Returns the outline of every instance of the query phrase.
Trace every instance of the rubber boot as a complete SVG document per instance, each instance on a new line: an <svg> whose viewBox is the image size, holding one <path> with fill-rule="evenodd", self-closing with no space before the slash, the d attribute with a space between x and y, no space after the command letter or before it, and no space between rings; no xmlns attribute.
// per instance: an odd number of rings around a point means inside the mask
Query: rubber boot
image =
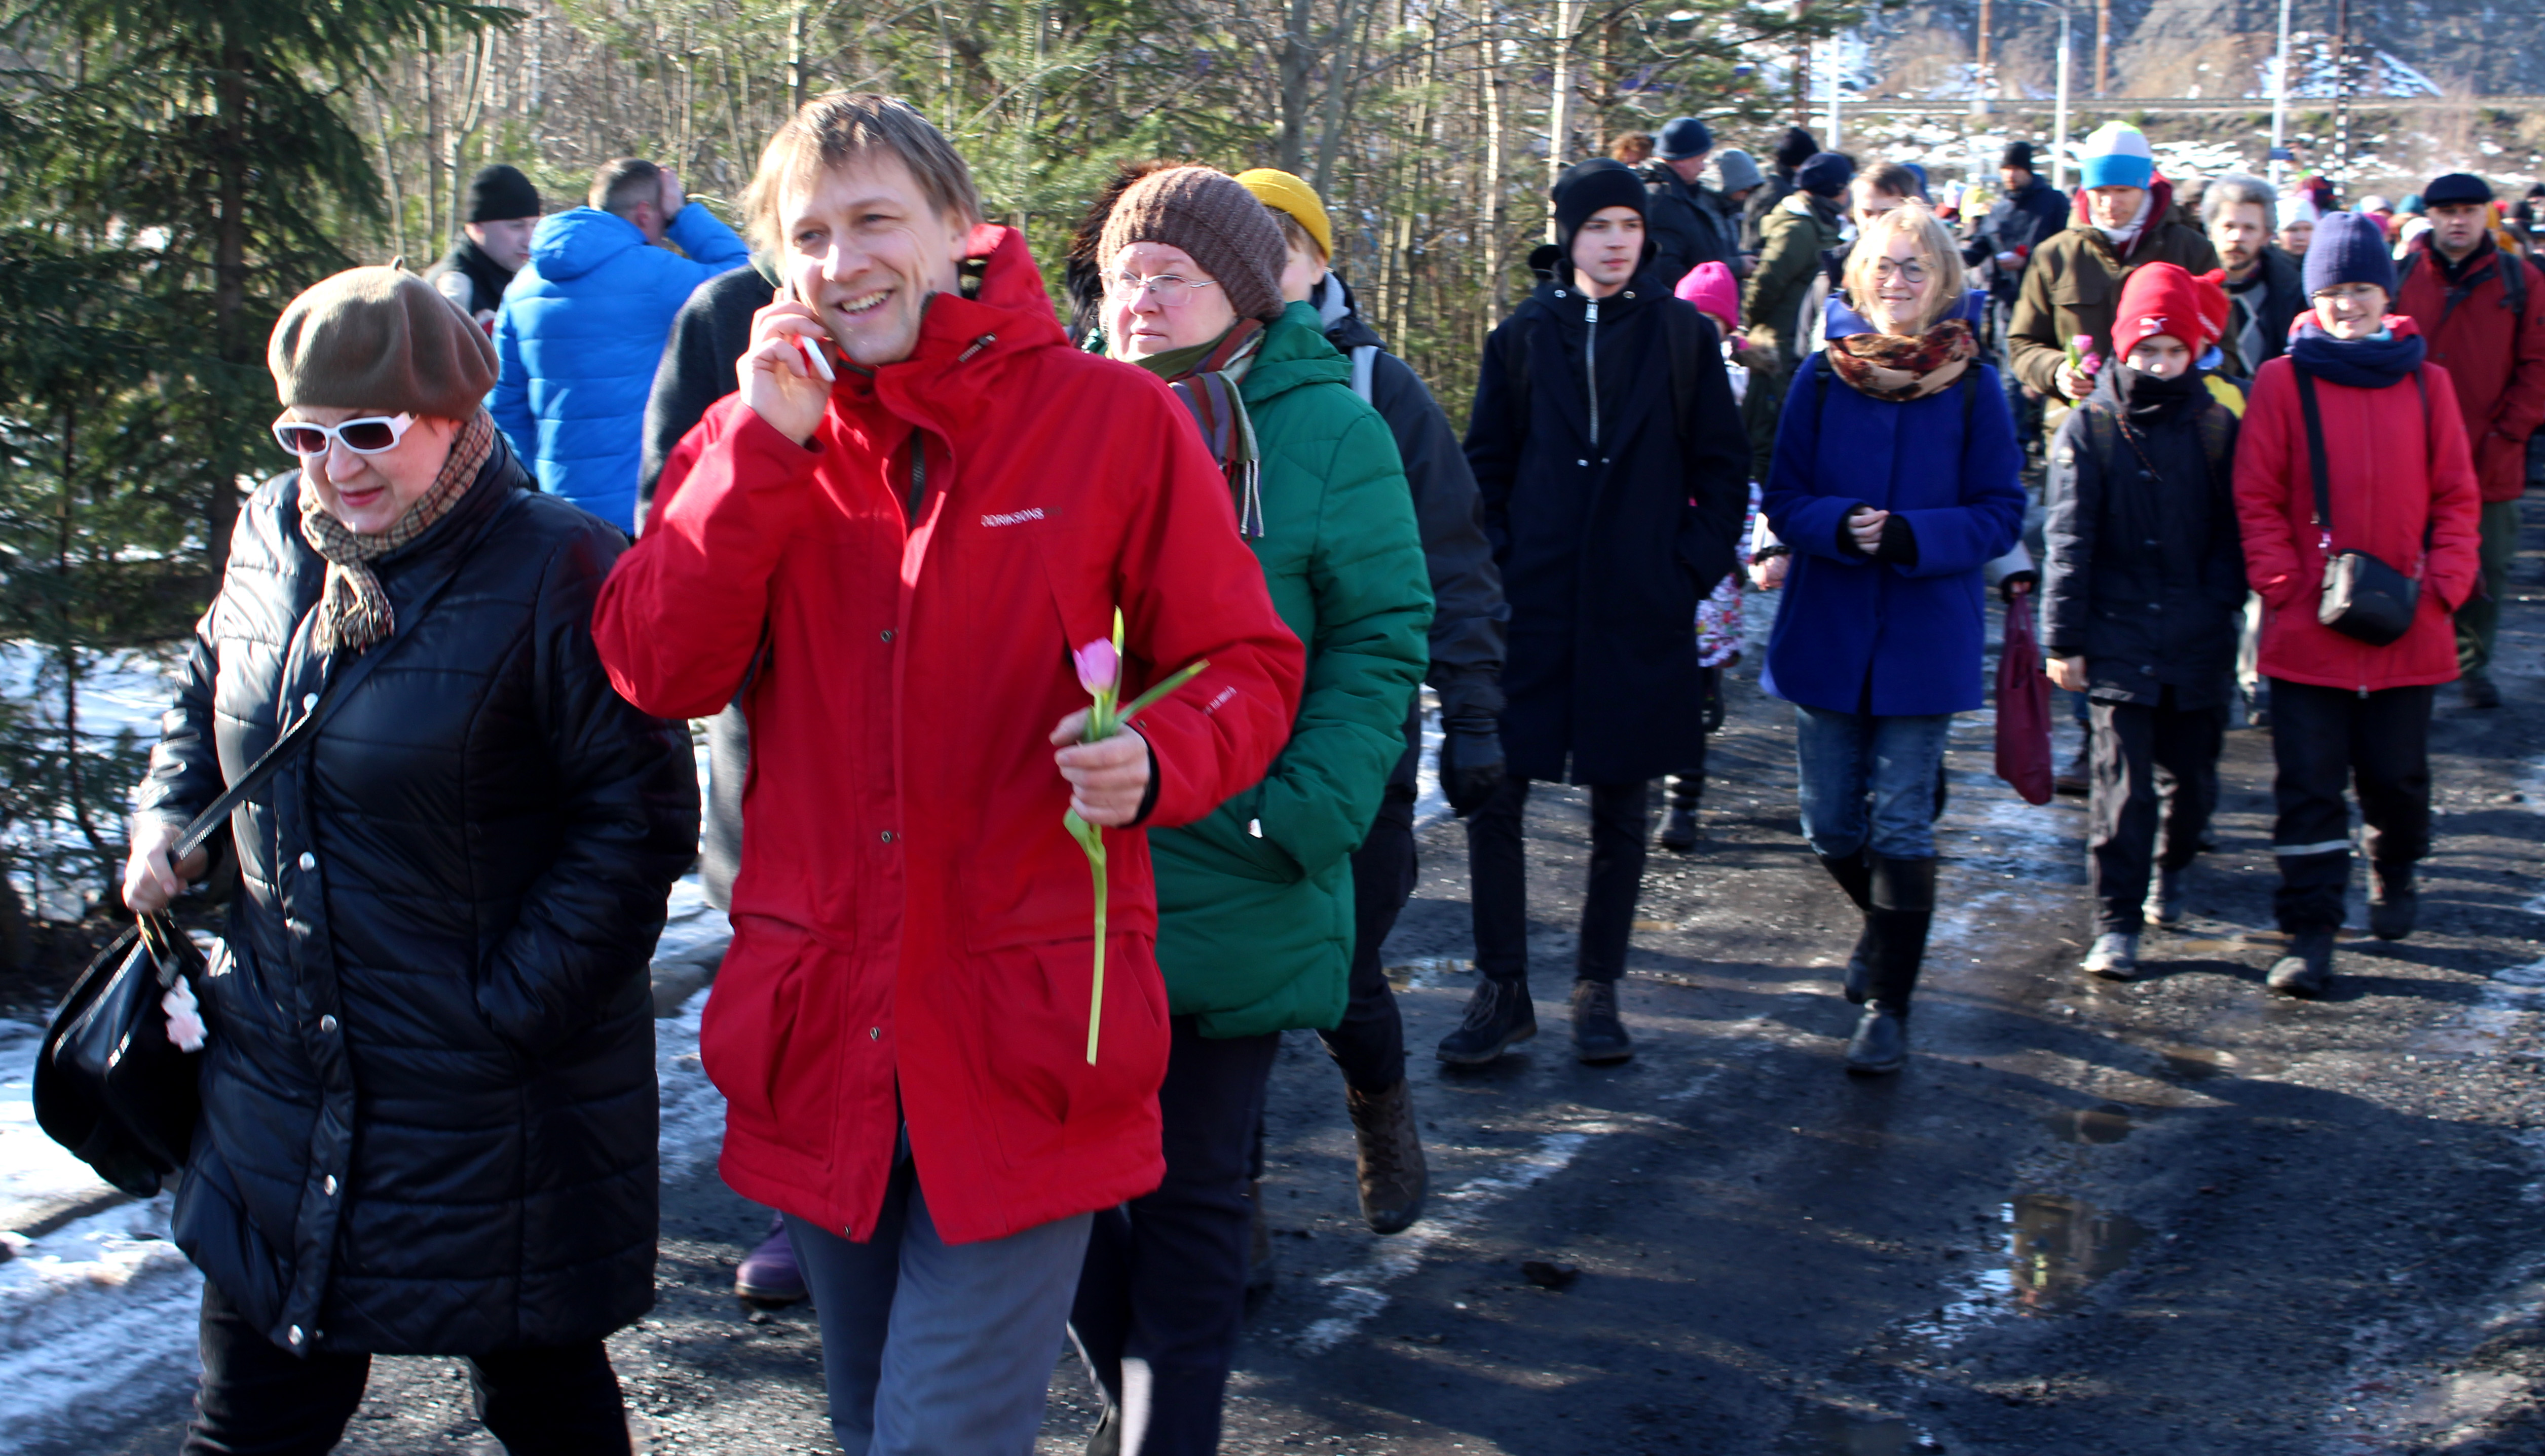
<svg viewBox="0 0 2545 1456"><path fill-rule="evenodd" d="M2414 862L2373 861L2369 892L2369 922L2372 932L2380 939L2399 940L2407 937L2416 927L2418 914L2418 892Z"/></svg>
<svg viewBox="0 0 2545 1456"><path fill-rule="evenodd" d="M1869 853L1871 892L1868 997L1862 1015L1846 1051L1846 1065L1850 1074L1879 1075L1897 1072L1905 1065L1909 1051L1907 1019L1931 927L1936 859L1932 858L1894 858Z"/></svg>
<svg viewBox="0 0 2545 1456"><path fill-rule="evenodd" d="M809 1293L781 1214L773 1213L769 1235L736 1266L736 1293L746 1304L765 1309L781 1308L805 1300Z"/></svg>
<svg viewBox="0 0 2545 1456"><path fill-rule="evenodd" d="M1860 849L1847 856L1817 855L1821 862L1865 919L1847 963L1844 983L1844 993L1848 1003L1861 1005L1866 999L1869 970L1870 917L1872 906L1870 895L1871 872L1865 850Z"/></svg>
<svg viewBox="0 0 2545 1456"><path fill-rule="evenodd" d="M1460 1025L1440 1041L1436 1054L1441 1062L1464 1067L1490 1064L1510 1046L1532 1038L1536 1031L1532 1002L1525 980L1480 976Z"/></svg>
<svg viewBox="0 0 2545 1456"><path fill-rule="evenodd" d="M1407 1080L1401 1079L1390 1088L1370 1095L1347 1089L1348 1109L1355 1132L1357 1192L1363 1217L1374 1233L1397 1234L1413 1224L1421 1216L1428 1189L1428 1172Z"/></svg>

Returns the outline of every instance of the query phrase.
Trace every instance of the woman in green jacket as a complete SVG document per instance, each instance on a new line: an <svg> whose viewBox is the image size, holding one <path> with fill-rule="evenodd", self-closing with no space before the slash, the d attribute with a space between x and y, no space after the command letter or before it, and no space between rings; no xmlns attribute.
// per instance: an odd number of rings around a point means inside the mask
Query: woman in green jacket
<svg viewBox="0 0 2545 1456"><path fill-rule="evenodd" d="M1231 177L1206 167L1153 172L1122 192L1103 231L1104 324L1109 354L1159 374L1182 396L1229 477L1234 525L1256 552L1276 609L1308 650L1308 677L1290 740L1262 782L1195 824L1151 834L1161 915L1158 953L1169 993L1173 1047L1161 1098L1166 1174L1159 1190L1097 1217L1072 1327L1109 1399L1106 1420L1120 1451L1165 1456L1217 1451L1221 1399L1243 1310L1254 1142L1280 1031L1336 1025L1345 1008L1355 921L1349 857L1368 832L1403 745L1403 723L1427 666L1432 601L1426 562L1394 440L1380 416L1350 388L1350 364L1326 342L1315 308L1281 301L1282 237L1262 204ZM1125 1396L1124 1365L1146 1371Z"/></svg>

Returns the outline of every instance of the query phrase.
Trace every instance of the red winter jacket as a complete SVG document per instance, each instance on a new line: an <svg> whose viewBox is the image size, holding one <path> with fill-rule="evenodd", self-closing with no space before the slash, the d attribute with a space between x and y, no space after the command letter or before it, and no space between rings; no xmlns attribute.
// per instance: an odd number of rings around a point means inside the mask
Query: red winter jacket
<svg viewBox="0 0 2545 1456"><path fill-rule="evenodd" d="M2315 380L2328 455L2334 547L2366 551L2422 583L2418 618L2403 639L2378 648L2321 625L2316 616L2326 558L2316 526L2305 423L2292 360L2281 357L2261 365L2243 421L2236 460L2236 496L2250 582L2267 605L2258 664L2262 675L2302 683L2367 690L2443 683L2458 677L2451 612L2473 592L2478 572L2478 495L2449 372L2436 364L2422 366L2428 412L2410 378L2385 389L2364 389ZM2401 334L2415 331L2409 318L2390 316L2386 323Z"/></svg>
<svg viewBox="0 0 2545 1456"><path fill-rule="evenodd" d="M2526 490L2526 441L2545 419L2545 277L2522 260L2502 253L2487 239L2490 258L2476 263L2462 293L2450 286L2426 236L2417 240L2395 311L2412 316L2429 342L2428 363L2444 365L2455 384L2484 503L2517 500ZM2527 269L2523 309L2515 316L2504 304L2504 269Z"/></svg>
<svg viewBox="0 0 2545 1456"><path fill-rule="evenodd" d="M1093 911L1089 865L1062 824L1069 797L1046 735L1086 702L1068 649L1107 635L1115 607L1124 614L1129 688L1206 656L1209 670L1137 720L1158 765L1152 826L1187 824L1259 779L1289 734L1305 664L1236 527L1225 480L1166 386L1146 372L1069 349L1021 235L985 227L973 239L988 261L977 297L936 296L912 359L865 374L844 367L812 448L798 446L732 396L709 410L668 458L646 531L604 586L594 629L614 683L632 701L661 716L706 716L741 692L753 745L730 948L705 1009L700 1053L729 1106L720 1172L742 1195L863 1240L873 1231L903 1119L933 1218L948 1243L988 1240L1148 1192L1163 1175L1157 1098L1170 1045L1146 836L1109 834L1110 920L1100 1060L1087 1064ZM915 437L925 442L925 504L915 529L904 520Z"/></svg>

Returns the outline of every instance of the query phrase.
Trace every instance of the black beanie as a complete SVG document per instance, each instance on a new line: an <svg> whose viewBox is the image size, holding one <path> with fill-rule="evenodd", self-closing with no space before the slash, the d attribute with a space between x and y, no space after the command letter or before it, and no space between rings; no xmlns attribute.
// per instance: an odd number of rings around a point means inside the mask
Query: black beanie
<svg viewBox="0 0 2545 1456"><path fill-rule="evenodd" d="M482 168L475 174L470 185L463 221L474 224L539 216L542 210L539 195L535 188L521 171L507 164L493 164Z"/></svg>
<svg viewBox="0 0 2545 1456"><path fill-rule="evenodd" d="M2029 172L2035 170L2033 146L2028 141L2017 140L2011 142L2005 148L2000 161L2001 168L2016 168Z"/></svg>
<svg viewBox="0 0 2545 1456"><path fill-rule="evenodd" d="M1795 179L1798 190L1819 197L1834 199L1842 195L1853 177L1855 168L1851 158L1841 152L1821 152L1815 154L1797 169Z"/></svg>
<svg viewBox="0 0 2545 1456"><path fill-rule="evenodd" d="M1598 158L1575 164L1560 177L1551 192L1557 228L1557 245L1569 259L1575 234L1589 218L1604 207L1631 206L1640 217L1646 213L1648 196L1643 182L1634 172L1612 159Z"/></svg>
<svg viewBox="0 0 2545 1456"><path fill-rule="evenodd" d="M1774 148L1772 153L1773 161L1788 170L1797 169L1820 150L1818 142L1808 130L1799 126L1789 126Z"/></svg>

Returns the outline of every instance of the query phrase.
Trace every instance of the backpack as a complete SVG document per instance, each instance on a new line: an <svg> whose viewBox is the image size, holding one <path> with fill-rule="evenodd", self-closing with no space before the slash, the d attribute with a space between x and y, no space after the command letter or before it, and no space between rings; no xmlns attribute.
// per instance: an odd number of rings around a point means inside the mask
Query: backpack
<svg viewBox="0 0 2545 1456"><path fill-rule="evenodd" d="M1354 347L1349 353L1352 369L1351 388L1366 403L1374 405L1373 390L1375 361L1380 351L1379 346L1366 344Z"/></svg>
<svg viewBox="0 0 2545 1456"><path fill-rule="evenodd" d="M2529 266L2505 251L2496 248L2497 265L2495 271L2504 283L2500 305L2512 312L2514 333L2523 323L2529 280ZM2427 255L2427 249L2417 248L2408 252L2398 267L2398 294ZM2442 324L2453 309L2482 280L2476 279L2451 288L2441 316Z"/></svg>

